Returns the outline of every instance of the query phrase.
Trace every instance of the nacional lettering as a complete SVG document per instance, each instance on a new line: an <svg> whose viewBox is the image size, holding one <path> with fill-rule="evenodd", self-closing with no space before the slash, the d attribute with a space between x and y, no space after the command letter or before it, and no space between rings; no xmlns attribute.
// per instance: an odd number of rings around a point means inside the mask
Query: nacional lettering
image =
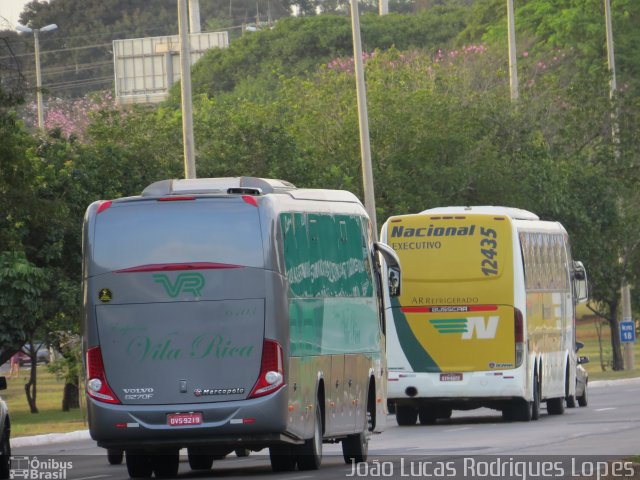
<svg viewBox="0 0 640 480"><path fill-rule="evenodd" d="M421 227L417 228L401 226L393 226L391 232L391 238L424 237L436 237L459 236L473 236L475 232L475 225L459 227L449 226L451 227L436 227L432 224L427 227Z"/></svg>

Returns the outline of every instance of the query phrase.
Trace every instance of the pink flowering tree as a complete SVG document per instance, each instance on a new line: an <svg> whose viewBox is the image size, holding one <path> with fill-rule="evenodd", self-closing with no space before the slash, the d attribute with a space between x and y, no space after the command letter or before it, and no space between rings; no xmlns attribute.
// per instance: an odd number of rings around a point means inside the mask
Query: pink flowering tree
<svg viewBox="0 0 640 480"><path fill-rule="evenodd" d="M47 101L44 113L44 127L45 131L59 130L63 138L75 138L81 142L85 142L87 129L94 115L101 110L113 110L117 108L112 92L108 91L100 91L78 98L71 99L53 98ZM37 105L33 102L26 105L23 111L22 115L27 126L35 128L37 124Z"/></svg>

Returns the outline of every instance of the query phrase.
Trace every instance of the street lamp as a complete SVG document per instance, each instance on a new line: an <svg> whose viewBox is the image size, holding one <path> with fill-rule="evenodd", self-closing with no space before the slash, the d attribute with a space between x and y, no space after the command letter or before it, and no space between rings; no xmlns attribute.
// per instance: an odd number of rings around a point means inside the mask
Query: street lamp
<svg viewBox="0 0 640 480"><path fill-rule="evenodd" d="M39 34L41 32L47 32L55 30L58 28L56 24L51 24L39 29L34 29L20 25L16 25L16 30L19 32L30 33L34 33L35 56L36 74L36 89L37 103L38 125L39 128L43 128L44 123L43 116L42 95L42 91L40 65Z"/></svg>

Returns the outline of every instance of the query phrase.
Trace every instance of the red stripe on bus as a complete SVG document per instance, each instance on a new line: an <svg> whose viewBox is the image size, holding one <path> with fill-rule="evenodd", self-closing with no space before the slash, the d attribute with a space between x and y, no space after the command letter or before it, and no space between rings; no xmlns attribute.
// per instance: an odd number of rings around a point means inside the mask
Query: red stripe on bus
<svg viewBox="0 0 640 480"><path fill-rule="evenodd" d="M134 273L143 272L166 271L195 270L218 269L242 268L241 265L219 263L201 262L195 262L191 263L163 264L154 264L144 265L118 270L114 273Z"/></svg>
<svg viewBox="0 0 640 480"><path fill-rule="evenodd" d="M443 306L425 307L427 306L405 307L401 307L401 311L404 313L429 313L435 311L438 313L450 313L469 312L492 311L496 311L499 307L496 305L487 305L459 306L457 305L447 306L441 305ZM452 308L449 312L441 309Z"/></svg>

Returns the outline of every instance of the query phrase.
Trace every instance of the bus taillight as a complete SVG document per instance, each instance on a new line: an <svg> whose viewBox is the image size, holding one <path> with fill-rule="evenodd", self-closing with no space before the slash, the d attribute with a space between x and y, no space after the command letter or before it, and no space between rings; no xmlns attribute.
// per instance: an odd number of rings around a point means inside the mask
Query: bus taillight
<svg viewBox="0 0 640 480"><path fill-rule="evenodd" d="M265 339L263 345L260 373L257 381L248 398L254 398L266 395L274 392L281 388L284 384L283 350L280 344L273 340Z"/></svg>
<svg viewBox="0 0 640 480"><path fill-rule="evenodd" d="M94 347L88 349L86 356L87 380L87 391L88 395L97 400L103 402L115 404L120 404L119 400L107 383L101 351L100 347Z"/></svg>
<svg viewBox="0 0 640 480"><path fill-rule="evenodd" d="M521 366L524 358L524 324L522 312L518 309L514 307L514 330L515 352L515 366L517 367Z"/></svg>

